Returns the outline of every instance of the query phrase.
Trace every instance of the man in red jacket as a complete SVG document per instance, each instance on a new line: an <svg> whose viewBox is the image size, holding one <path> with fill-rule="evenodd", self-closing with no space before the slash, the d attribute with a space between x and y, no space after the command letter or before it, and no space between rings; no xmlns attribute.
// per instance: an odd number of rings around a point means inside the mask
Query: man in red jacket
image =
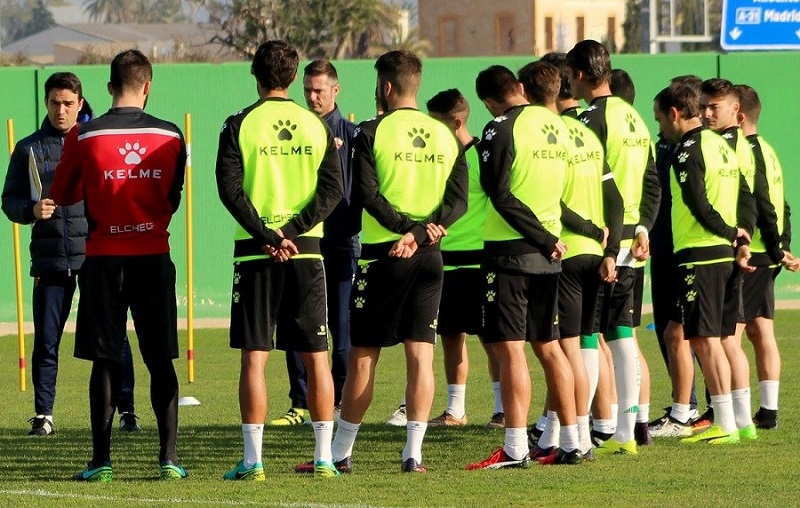
<svg viewBox="0 0 800 508"><path fill-rule="evenodd" d="M137 50L127 50L117 55L111 63L109 89L113 97L112 108L101 117L72 129L66 137L64 149L51 189L51 196L57 206L85 200L85 212L90 226L86 246L86 258L79 283L81 297L78 310L75 351L75 357L94 361L89 385L93 456L86 469L76 474L73 480L111 482L110 440L114 411L113 394L117 392L121 375L121 349L126 330L127 310L131 311L142 355L151 377L151 400L159 428L160 446L160 478L179 479L187 476L176 452L178 383L172 360L178 357L175 269L170 257L167 226L179 205L185 170L186 149L182 134L178 127L143 112L152 83L152 67L147 57Z"/></svg>

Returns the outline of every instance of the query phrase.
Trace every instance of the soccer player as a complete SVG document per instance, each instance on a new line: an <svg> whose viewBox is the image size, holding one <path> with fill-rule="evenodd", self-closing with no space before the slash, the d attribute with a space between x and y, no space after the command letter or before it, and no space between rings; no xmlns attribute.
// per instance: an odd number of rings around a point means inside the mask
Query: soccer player
<svg viewBox="0 0 800 508"><path fill-rule="evenodd" d="M634 432L640 390L639 353L633 330L637 304L635 296L635 265L648 257L648 233L657 210L660 197L660 190L652 156L650 136L642 119L630 104L611 94L609 79L611 68L607 48L592 39L579 42L567 55L570 83L573 93L591 105L579 117L599 138L605 149L605 156L623 199L625 213L621 248L617 260L617 282L604 286L604 298L601 319L601 329L613 355L615 384L619 399L616 432L598 449L597 453L635 454L637 450Z"/></svg>
<svg viewBox="0 0 800 508"><path fill-rule="evenodd" d="M356 210L351 204L352 173L350 169L350 151L356 126L343 117L335 101L340 91L337 69L328 60L313 60L304 69L303 87L307 106L321 117L333 133L342 168L343 198L323 223L323 234L320 244L325 274L328 315L328 326L332 341L332 374L334 385L334 418L338 419L339 406L347 367L347 357L350 345L349 300L357 259L360 254L360 245L357 234L359 218ZM270 425L295 425L304 423L308 420L307 393L307 376L299 353L295 351L285 354L289 380L291 407L284 416L271 421Z"/></svg>
<svg viewBox="0 0 800 508"><path fill-rule="evenodd" d="M622 226L622 200L604 157L603 148L597 136L578 120L562 112L571 110L578 103L572 95L565 72L546 62L529 63L518 72L519 78L524 87L527 99L533 104L540 105L561 114L569 136L567 145L571 163L566 174L564 193L561 203L563 231L561 239L569 248L563 259L559 287L559 314L560 344L570 362L575 380L575 399L581 452L586 456L592 448L589 421L591 403L597 383L598 325L595 319L598 293L602 281L611 282L616 278L615 266ZM589 361L593 370L591 379L584 358L593 356ZM549 410L548 422L555 422L558 416ZM540 449L545 450L556 443L540 443Z"/></svg>
<svg viewBox="0 0 800 508"><path fill-rule="evenodd" d="M782 167L774 150L756 131L761 109L760 97L752 87L745 85L735 85L740 105L739 116L742 131L752 147L755 160L754 192L757 208L758 220L750 248L752 255L749 263L757 268L753 273L744 273L742 286L743 306L743 318L737 326L736 339L740 341L743 331L747 331L748 338L753 343L760 393L760 407L753 420L757 428L772 429L777 427L778 394L780 379L781 360L774 332L774 281L782 267L794 272L800 267L800 260L790 253L791 232L789 207L784 196Z"/></svg>
<svg viewBox="0 0 800 508"><path fill-rule="evenodd" d="M413 53L403 50L386 52L376 60L377 92L384 114L360 124L353 148L353 188L355 202L362 207L362 250L351 299L351 351L343 393L341 417L333 443L333 458L337 467L346 471L351 470L353 446L364 415L372 399L375 370L382 348L402 343L406 359L407 438L402 454L401 472L423 473L422 444L429 419L434 389L432 361L436 330L436 315L440 299L443 274L442 257L438 240L466 210L468 176L462 146L447 126L417 109L417 95L422 74L422 63Z"/></svg>
<svg viewBox="0 0 800 508"><path fill-rule="evenodd" d="M682 438L687 443L733 444L740 441L731 395L731 367L721 340L735 328L736 314L728 311L738 306L738 279L734 273L734 254L739 266L746 266L749 255L747 246L750 236L746 230L735 225L750 192L733 151L724 140L703 126L698 116L700 101L695 89L682 83L674 83L655 96L654 114L662 133L673 143L679 144L678 153L673 162L671 179L673 236L675 253L679 267L679 303L685 335L699 359L715 410L716 423L695 436ZM733 243L740 245L738 251L734 252Z"/></svg>
<svg viewBox="0 0 800 508"><path fill-rule="evenodd" d="M609 87L612 94L623 99L630 105L634 105L636 92L634 82L628 73L622 69L612 69L609 79Z"/></svg>
<svg viewBox="0 0 800 508"><path fill-rule="evenodd" d="M526 424L531 395L531 378L525 354L525 342L530 342L544 370L551 406L558 415L561 424L559 450L548 462L560 464L577 464L583 460L579 447L573 376L569 361L558 343L558 290L562 259L568 247L561 241L561 198L569 162L565 144L568 138L565 126L557 114L541 106L528 105L522 85L508 68L496 65L480 72L476 80L477 95L495 118L486 125L479 148L482 186L492 202L485 231L484 268L487 283L484 310L485 339L494 349L500 364L500 385L505 413L505 445L497 449L486 459L467 465L468 470L526 467L530 464Z"/></svg>
<svg viewBox="0 0 800 508"><path fill-rule="evenodd" d="M145 113L144 108L151 90L153 71L148 58L136 49L117 54L111 62L108 88L113 97L111 109L101 117L72 129L65 140L64 151L51 188L51 197L56 204L69 205L83 200L90 229L86 242L86 257L79 281L81 297L78 310L74 356L93 361L89 387L93 456L86 469L76 474L74 481L112 481L110 450L115 399L120 384L122 353L128 309L133 318L143 359L151 378L151 401L158 425L160 448L158 457L161 479L181 479L187 476L177 456L178 382L173 363L178 356L175 268L170 258L167 228L179 205L185 170L186 149L180 129L175 125Z"/></svg>
<svg viewBox="0 0 800 508"><path fill-rule="evenodd" d="M243 459L222 477L228 480L264 480L262 440L268 402L264 371L270 350L298 351L308 374L308 402L316 444L312 469L315 476L333 477L339 474L331 462L330 442L333 431L333 384L328 361L325 277L319 245L323 232L322 222L342 199L341 167L333 135L319 116L288 99L288 89L296 76L299 58L295 49L284 41L272 40L260 45L253 58L251 70L256 82L259 100L226 120L221 132L216 167L216 178L221 201L236 220L231 316L230 347L242 350L239 393L244 449Z"/></svg>
<svg viewBox="0 0 800 508"><path fill-rule="evenodd" d="M436 330L442 338L447 389L446 409L441 415L428 422L429 427L466 425L465 395L469 364L466 343L467 335L482 335L482 308L485 280L480 268L483 250L483 231L488 209L488 199L480 184L477 144L479 140L470 134L467 125L470 109L468 103L459 90L451 89L437 93L426 104L429 114L451 128L464 147L469 172L468 212L448 229L448 234L440 241L444 266L444 280ZM494 393L494 410L487 427L501 429L504 425L504 413L500 394L498 364L491 347L484 345L488 358L489 371Z"/></svg>

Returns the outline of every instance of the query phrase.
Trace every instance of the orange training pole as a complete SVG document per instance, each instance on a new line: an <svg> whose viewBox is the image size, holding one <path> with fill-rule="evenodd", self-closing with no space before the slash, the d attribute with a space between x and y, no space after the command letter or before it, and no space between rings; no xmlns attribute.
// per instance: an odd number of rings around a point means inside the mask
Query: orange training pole
<svg viewBox="0 0 800 508"><path fill-rule="evenodd" d="M185 198L186 206L186 258L187 280L187 351L188 383L194 383L194 319L193 264L193 233L192 210L193 198L192 194L191 151L192 127L190 113L185 113L185 138L187 153L185 176L185 184L186 194Z"/></svg>
<svg viewBox="0 0 800 508"><path fill-rule="evenodd" d="M19 366L19 385L20 391L26 391L26 365L23 306L21 256L19 225L16 223L12 223L15 272L18 336ZM13 119L7 119L7 135L9 156L13 152L14 148L14 132Z"/></svg>

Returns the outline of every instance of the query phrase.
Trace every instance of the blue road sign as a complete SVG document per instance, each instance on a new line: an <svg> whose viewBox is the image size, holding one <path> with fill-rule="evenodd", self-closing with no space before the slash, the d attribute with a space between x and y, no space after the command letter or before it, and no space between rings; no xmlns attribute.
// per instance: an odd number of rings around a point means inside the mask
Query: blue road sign
<svg viewBox="0 0 800 508"><path fill-rule="evenodd" d="M800 0L724 0L721 30L721 47L726 50L757 50L800 49Z"/></svg>

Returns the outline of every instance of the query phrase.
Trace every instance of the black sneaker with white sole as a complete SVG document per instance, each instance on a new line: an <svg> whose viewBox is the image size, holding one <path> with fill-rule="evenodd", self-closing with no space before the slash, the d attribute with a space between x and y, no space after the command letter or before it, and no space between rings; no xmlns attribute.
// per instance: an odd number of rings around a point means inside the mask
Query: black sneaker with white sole
<svg viewBox="0 0 800 508"><path fill-rule="evenodd" d="M47 436L53 434L55 430L52 421L43 415L37 415L27 421L31 426L31 430L26 434L33 436Z"/></svg>

